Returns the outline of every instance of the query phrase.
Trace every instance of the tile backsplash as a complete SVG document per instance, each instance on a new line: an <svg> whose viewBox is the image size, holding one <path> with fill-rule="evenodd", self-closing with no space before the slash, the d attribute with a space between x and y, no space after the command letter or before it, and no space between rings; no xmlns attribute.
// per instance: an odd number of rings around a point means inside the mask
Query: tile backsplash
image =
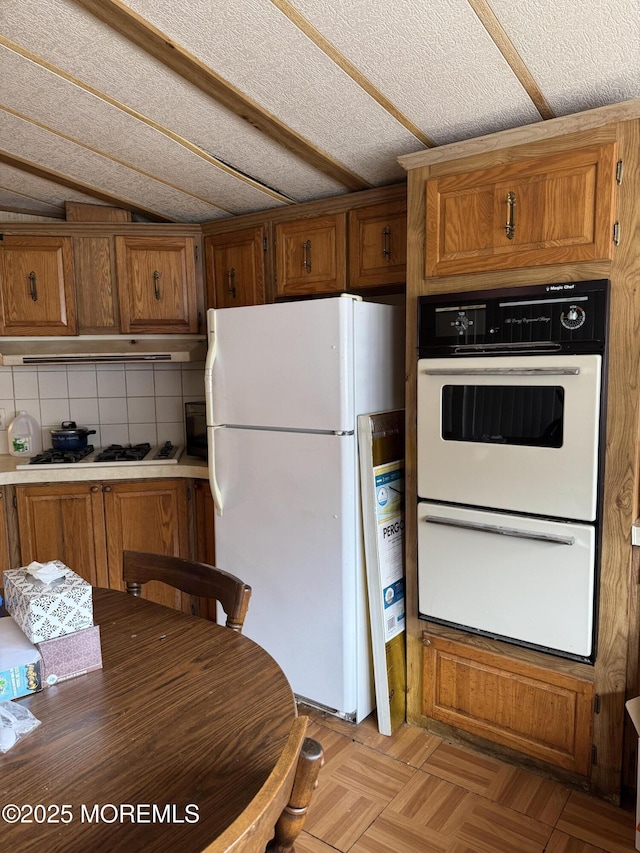
<svg viewBox="0 0 640 853"><path fill-rule="evenodd" d="M29 367L0 367L0 409L5 411L4 429L0 429L0 454L8 453L7 427L17 412L23 410L34 417L42 427L43 449L51 446L50 429L59 427L63 421L74 420L77 425L96 430L96 434L89 436L88 441L98 448L114 443L122 444L148 442L154 445L168 440L175 444L184 444L184 403L204 399L204 365L200 363L137 364L90 364Z"/></svg>

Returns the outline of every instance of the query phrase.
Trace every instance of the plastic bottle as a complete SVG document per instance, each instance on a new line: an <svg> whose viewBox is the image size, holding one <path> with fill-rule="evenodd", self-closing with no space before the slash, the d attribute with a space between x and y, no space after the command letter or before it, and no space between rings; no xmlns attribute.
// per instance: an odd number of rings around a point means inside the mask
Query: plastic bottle
<svg viewBox="0 0 640 853"><path fill-rule="evenodd" d="M42 451L42 439L39 425L35 418L23 411L19 411L8 427L8 445L9 453L15 456L22 457L26 457L36 455Z"/></svg>

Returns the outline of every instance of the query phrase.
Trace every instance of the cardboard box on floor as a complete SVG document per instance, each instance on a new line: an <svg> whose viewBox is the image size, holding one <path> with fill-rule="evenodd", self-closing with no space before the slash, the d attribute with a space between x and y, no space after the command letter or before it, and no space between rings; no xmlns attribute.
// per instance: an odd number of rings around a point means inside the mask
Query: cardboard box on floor
<svg viewBox="0 0 640 853"><path fill-rule="evenodd" d="M626 702L626 708L637 732L640 738L640 697L636 697ZM635 848L640 851L640 758L637 763L638 765L637 774L637 791L636 814ZM638 754L640 757L640 740L639 742Z"/></svg>

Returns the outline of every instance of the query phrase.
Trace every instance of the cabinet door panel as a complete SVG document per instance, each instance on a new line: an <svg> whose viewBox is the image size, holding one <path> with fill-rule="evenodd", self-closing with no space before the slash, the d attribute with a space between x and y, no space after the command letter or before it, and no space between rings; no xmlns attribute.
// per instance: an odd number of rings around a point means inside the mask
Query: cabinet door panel
<svg viewBox="0 0 640 853"><path fill-rule="evenodd" d="M120 482L105 484L103 492L108 548L109 580L112 588L125 589L122 573L122 551L133 550L188 557L188 532L186 482L182 480L160 480L154 481ZM181 593L164 584L153 582L143 586L143 597L174 608L182 609L182 598Z"/></svg>
<svg viewBox="0 0 640 853"><path fill-rule="evenodd" d="M612 224L614 205L616 144L606 144L566 153L431 179L426 184L426 275L431 276L606 259L613 257Z"/></svg>
<svg viewBox="0 0 640 853"><path fill-rule="evenodd" d="M404 282L406 278L407 233L406 210L406 202L402 200L391 203L385 203L358 208L349 212L349 283L350 287L384 285Z"/></svg>
<svg viewBox="0 0 640 853"><path fill-rule="evenodd" d="M33 485L16 487L17 507L22 564L27 565L34 560L41 562L59 559L75 572L95 586L108 587L109 583L107 569L104 519L101 486L94 483L81 484Z"/></svg>
<svg viewBox="0 0 640 853"><path fill-rule="evenodd" d="M8 335L72 335L77 333L72 247L71 237L24 237L6 236L0 245L0 280L2 288L2 333Z"/></svg>
<svg viewBox="0 0 640 853"><path fill-rule="evenodd" d="M119 325L114 246L113 236L98 236L96 237L74 237L73 245L78 304L78 322L81 334L119 333Z"/></svg>
<svg viewBox="0 0 640 853"><path fill-rule="evenodd" d="M151 333L196 333L197 329L194 241L192 237L178 238L165 238L115 237L115 243L122 332L126 333L135 331Z"/></svg>
<svg viewBox="0 0 640 853"><path fill-rule="evenodd" d="M346 286L346 214L333 215L276 224L276 290L278 295L302 295L325 292L343 291Z"/></svg>
<svg viewBox="0 0 640 853"><path fill-rule="evenodd" d="M207 262L207 307L229 307L264 303L264 232L261 227L233 232L205 238L205 247Z"/></svg>

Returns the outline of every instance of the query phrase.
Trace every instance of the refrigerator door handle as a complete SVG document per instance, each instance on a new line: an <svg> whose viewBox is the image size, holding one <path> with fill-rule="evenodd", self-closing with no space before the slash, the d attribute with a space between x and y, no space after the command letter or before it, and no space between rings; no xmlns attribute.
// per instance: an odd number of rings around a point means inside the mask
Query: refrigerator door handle
<svg viewBox="0 0 640 853"><path fill-rule="evenodd" d="M213 369L217 355L216 314L214 309L208 312L208 346L205 361L204 379L205 381L205 409L206 423L209 427L214 424L213 409Z"/></svg>
<svg viewBox="0 0 640 853"><path fill-rule="evenodd" d="M214 436L215 430L220 427L208 426L207 429L208 453L208 467L210 487L215 508L218 516L222 516L223 512L223 504L222 495L216 478L215 465L215 447Z"/></svg>

